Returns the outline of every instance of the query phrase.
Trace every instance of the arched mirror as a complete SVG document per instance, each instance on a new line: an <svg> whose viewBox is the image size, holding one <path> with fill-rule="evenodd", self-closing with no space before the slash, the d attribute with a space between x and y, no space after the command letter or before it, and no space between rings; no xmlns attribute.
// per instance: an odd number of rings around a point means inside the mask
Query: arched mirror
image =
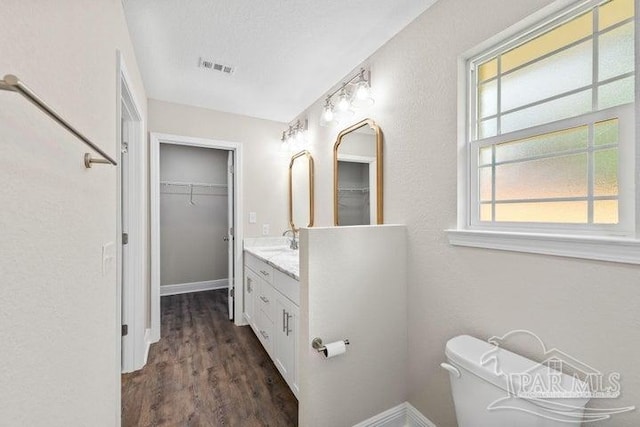
<svg viewBox="0 0 640 427"><path fill-rule="evenodd" d="M312 156L308 151L304 150L294 155L290 161L289 170L289 222L291 227L294 231L298 231L302 227L312 227L314 223L314 164Z"/></svg>
<svg viewBox="0 0 640 427"><path fill-rule="evenodd" d="M341 131L338 135L334 148L334 225L366 225L383 223L383 185L382 132L373 120L366 119Z"/></svg>

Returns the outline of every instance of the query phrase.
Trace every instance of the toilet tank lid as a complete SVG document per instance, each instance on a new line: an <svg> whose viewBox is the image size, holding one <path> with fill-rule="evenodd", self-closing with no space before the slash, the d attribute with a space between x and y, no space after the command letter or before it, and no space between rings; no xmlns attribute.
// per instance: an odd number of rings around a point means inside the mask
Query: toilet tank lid
<svg viewBox="0 0 640 427"><path fill-rule="evenodd" d="M559 385L559 390L569 391L577 393L590 390L588 384L578 378L568 375L495 345L468 335L461 335L447 341L445 353L448 360L458 367L466 370L504 390L511 392L526 389L524 382L535 380L543 382L543 390L552 389L548 382L554 382ZM551 397L538 399L566 404L570 407L584 407L589 400L589 397L558 398Z"/></svg>

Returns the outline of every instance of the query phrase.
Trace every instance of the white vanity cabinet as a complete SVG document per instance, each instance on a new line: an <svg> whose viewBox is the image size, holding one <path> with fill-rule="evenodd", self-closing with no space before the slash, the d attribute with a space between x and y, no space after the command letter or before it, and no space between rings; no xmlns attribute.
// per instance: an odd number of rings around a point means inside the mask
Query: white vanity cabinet
<svg viewBox="0 0 640 427"><path fill-rule="evenodd" d="M245 251L245 290L244 315L251 327L291 389L297 398L299 392L297 358L299 315L299 282L293 278L253 255Z"/></svg>

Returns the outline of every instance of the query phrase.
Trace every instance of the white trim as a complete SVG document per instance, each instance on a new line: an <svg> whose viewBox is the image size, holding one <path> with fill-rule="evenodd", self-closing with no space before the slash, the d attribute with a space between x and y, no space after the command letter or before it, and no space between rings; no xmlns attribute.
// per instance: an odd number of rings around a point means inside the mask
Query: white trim
<svg viewBox="0 0 640 427"><path fill-rule="evenodd" d="M160 295L161 297L165 296L196 292L212 290L223 289L229 286L229 279L219 279L217 280L203 281L178 284L164 285L160 285Z"/></svg>
<svg viewBox="0 0 640 427"><path fill-rule="evenodd" d="M452 229L447 231L449 239L449 243L453 245L550 255L632 264L640 264L640 240L633 239L593 237L589 236L559 235L478 230L458 230Z"/></svg>
<svg viewBox="0 0 640 427"><path fill-rule="evenodd" d="M242 245L243 237L243 166L242 143L191 137L157 133L150 133L150 200L151 222L150 226L151 234L151 286L150 293L151 331L152 338L155 342L160 339L160 228L159 205L159 155L161 143L230 150L235 152L234 174L235 178L234 195L235 210L234 219L234 233L235 255L234 275L236 292L234 298L235 310L234 323L239 326L247 324L242 314L243 302L242 282L243 274L243 249Z"/></svg>
<svg viewBox="0 0 640 427"><path fill-rule="evenodd" d="M409 402L405 402L374 416L353 426L354 427L437 427L434 423L427 418L413 406Z"/></svg>
<svg viewBox="0 0 640 427"><path fill-rule="evenodd" d="M146 327L145 332L145 339L146 347L144 359L144 364L146 365L148 361L148 358L151 344L153 343L151 339L151 329Z"/></svg>
<svg viewBox="0 0 640 427"><path fill-rule="evenodd" d="M119 163L117 175L117 241L118 271L117 314L118 359L120 363L119 372L129 372L142 368L145 363L146 346L145 331L146 323L145 284L144 280L146 268L145 256L146 226L146 210L144 210L146 165L144 153L146 153L145 120L142 113L141 104L136 97L132 80L125 64L123 55L118 50L116 62L117 66L116 95L116 141ZM123 114L122 103L127 104L127 109L132 118L129 124L130 130L128 172L128 214L129 223L128 232L129 236L126 280L129 292L123 293L121 277L123 261L122 256L122 226L120 218L121 170L122 165L121 158L122 131L121 120ZM129 334L122 339L120 333L122 320L126 313ZM120 345L123 339L126 345Z"/></svg>

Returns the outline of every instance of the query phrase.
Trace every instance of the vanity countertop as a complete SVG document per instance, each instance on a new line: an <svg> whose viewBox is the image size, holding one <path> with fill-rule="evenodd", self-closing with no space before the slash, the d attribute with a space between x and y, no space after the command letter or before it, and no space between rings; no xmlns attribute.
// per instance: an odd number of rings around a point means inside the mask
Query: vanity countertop
<svg viewBox="0 0 640 427"><path fill-rule="evenodd" d="M248 238L244 240L244 250L253 255L296 280L299 280L299 250L292 250L289 246L289 238Z"/></svg>

